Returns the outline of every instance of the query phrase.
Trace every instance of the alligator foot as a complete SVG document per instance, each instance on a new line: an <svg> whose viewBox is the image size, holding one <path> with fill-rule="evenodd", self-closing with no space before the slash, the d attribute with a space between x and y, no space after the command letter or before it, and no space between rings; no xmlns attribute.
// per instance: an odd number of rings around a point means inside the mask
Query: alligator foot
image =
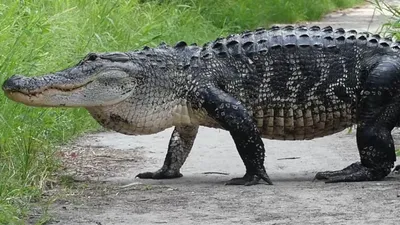
<svg viewBox="0 0 400 225"><path fill-rule="evenodd" d="M168 179L179 178L183 176L179 171L178 171L160 169L155 172L149 172L139 173L136 177L143 179Z"/></svg>
<svg viewBox="0 0 400 225"><path fill-rule="evenodd" d="M349 182L367 181L380 180L384 178L387 174L384 169L376 168L370 168L363 166L360 162L356 162L345 168L341 170L320 172L316 174L315 179L320 180L326 180L326 183Z"/></svg>
<svg viewBox="0 0 400 225"><path fill-rule="evenodd" d="M225 184L228 185L242 185L249 186L258 184L261 179L268 183L270 185L272 185L272 182L266 172L263 172L259 174L261 175L250 174L246 173L242 178L234 178L230 180Z"/></svg>

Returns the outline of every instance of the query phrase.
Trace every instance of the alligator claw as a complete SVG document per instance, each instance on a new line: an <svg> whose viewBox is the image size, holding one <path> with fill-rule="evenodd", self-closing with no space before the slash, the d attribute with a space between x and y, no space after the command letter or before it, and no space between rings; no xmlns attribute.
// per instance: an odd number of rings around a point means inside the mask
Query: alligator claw
<svg viewBox="0 0 400 225"><path fill-rule="evenodd" d="M161 170L159 170L155 172L149 172L139 173L139 174L135 176L142 179L168 179L179 178L183 176L180 172L175 171L165 170L159 169Z"/></svg>
<svg viewBox="0 0 400 225"><path fill-rule="evenodd" d="M266 184L272 185L272 182L266 172L264 172L260 175L256 175L254 174L250 175L247 173L241 178L234 178L228 181L225 185L240 185L249 186L259 184L259 182L261 179L268 183Z"/></svg>
<svg viewBox="0 0 400 225"><path fill-rule="evenodd" d="M360 162L356 162L345 168L341 170L333 171L328 171L320 172L316 174L315 179L320 180L325 180L326 183L349 182L368 181L381 180L386 176L384 172L379 169L364 167Z"/></svg>

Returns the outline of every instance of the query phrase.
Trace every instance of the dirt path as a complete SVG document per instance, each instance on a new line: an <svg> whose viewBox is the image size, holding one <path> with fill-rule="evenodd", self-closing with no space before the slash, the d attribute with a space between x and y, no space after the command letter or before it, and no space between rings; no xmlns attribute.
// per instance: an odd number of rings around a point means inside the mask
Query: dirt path
<svg viewBox="0 0 400 225"><path fill-rule="evenodd" d="M109 132L84 136L63 152L66 165L65 174L75 173L74 178L80 180L85 179L90 181L70 183L73 188L64 192L50 208L50 213L54 220L49 224L87 225L172 224L333 224L399 224L400 196L400 177L393 175L381 182L372 182L329 184L311 181L317 171L340 169L359 159L354 134L344 132L327 137L308 141L289 142L266 140L267 156L265 164L268 172L275 185L271 186L261 185L248 187L236 186L224 186L224 181L237 176L242 176L244 172L243 165L228 133L220 130L201 128L192 152L182 170L184 178L169 180L142 180L133 178L138 172L157 170L162 164L172 129L154 135L133 137ZM373 10L371 6L364 7L331 14L316 24L339 26L374 31L386 20L385 16L375 16L370 25ZM396 130L395 135L396 140L400 140L400 134Z"/></svg>

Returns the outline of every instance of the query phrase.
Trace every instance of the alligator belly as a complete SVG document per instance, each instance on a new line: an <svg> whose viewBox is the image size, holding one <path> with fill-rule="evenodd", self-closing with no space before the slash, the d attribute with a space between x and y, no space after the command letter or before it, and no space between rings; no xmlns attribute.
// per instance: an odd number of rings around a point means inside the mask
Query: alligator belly
<svg viewBox="0 0 400 225"><path fill-rule="evenodd" d="M260 129L263 138L283 140L305 140L330 135L334 133L339 132L353 125L355 118L354 113L349 105L341 105L334 108L326 108L322 106L311 108L273 108L261 109L254 114L259 129Z"/></svg>

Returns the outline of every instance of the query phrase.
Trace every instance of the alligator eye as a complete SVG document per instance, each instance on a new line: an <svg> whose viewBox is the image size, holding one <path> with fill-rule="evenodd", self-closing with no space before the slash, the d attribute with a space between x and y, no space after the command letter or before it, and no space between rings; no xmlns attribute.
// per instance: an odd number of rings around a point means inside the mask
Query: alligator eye
<svg viewBox="0 0 400 225"><path fill-rule="evenodd" d="M82 65L86 62L91 61L95 61L98 57L99 56L95 53L90 53L86 55L76 66L78 66Z"/></svg>
<svg viewBox="0 0 400 225"><path fill-rule="evenodd" d="M95 61L98 57L96 53L89 53L86 58L87 61Z"/></svg>

